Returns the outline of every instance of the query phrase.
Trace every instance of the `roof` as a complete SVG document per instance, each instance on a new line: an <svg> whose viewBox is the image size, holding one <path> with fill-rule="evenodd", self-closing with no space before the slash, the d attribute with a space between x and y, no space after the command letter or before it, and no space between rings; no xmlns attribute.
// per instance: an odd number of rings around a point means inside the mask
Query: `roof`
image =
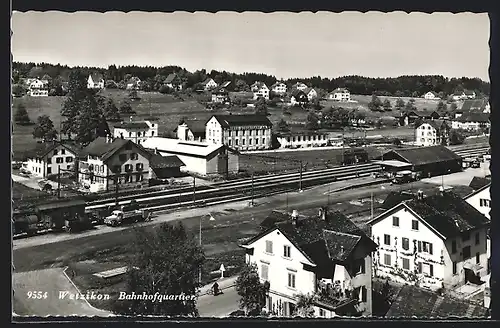
<svg viewBox="0 0 500 328"><path fill-rule="evenodd" d="M389 154L393 153L404 160L413 165L423 165L431 163L442 162L456 160L461 160L462 158L446 147L442 145L435 145L437 146L422 147L402 148L398 149L394 149L383 155L384 158Z"/></svg>
<svg viewBox="0 0 500 328"><path fill-rule="evenodd" d="M395 160L386 160L384 161L379 161L374 164L378 164L383 165L394 167L399 167L397 168L412 166L409 163Z"/></svg>
<svg viewBox="0 0 500 328"><path fill-rule="evenodd" d="M206 127L206 121L202 120L183 120L183 121L188 127L191 131L195 137L205 137ZM177 130L177 126L174 130L175 133Z"/></svg>
<svg viewBox="0 0 500 328"><path fill-rule="evenodd" d="M482 188L487 185L490 185L491 183L491 179L477 176L474 176L471 181L469 185L472 189L477 190Z"/></svg>
<svg viewBox="0 0 500 328"><path fill-rule="evenodd" d="M349 91L345 88L336 88L336 89L331 92L333 93L349 93Z"/></svg>
<svg viewBox="0 0 500 328"><path fill-rule="evenodd" d="M468 199L473 196L488 188L490 188L491 184L491 180L490 182L486 184L481 187L476 189L471 193L465 196L464 199Z"/></svg>
<svg viewBox="0 0 500 328"><path fill-rule="evenodd" d="M37 205L37 209L41 211L44 211L59 208L78 206L85 206L87 202L83 199L76 198L78 199L66 199L60 200L53 202L42 204Z"/></svg>
<svg viewBox="0 0 500 328"><path fill-rule="evenodd" d="M284 131L276 132L276 135L279 137L300 136L317 136L330 135L330 132L324 131L322 131L302 130L304 131Z"/></svg>
<svg viewBox="0 0 500 328"><path fill-rule="evenodd" d="M213 115L216 119L222 126L227 128L233 126L244 126L263 125L268 127L272 127L271 121L264 115L253 114L233 115Z"/></svg>
<svg viewBox="0 0 500 328"><path fill-rule="evenodd" d="M91 73L90 76L92 79L92 81L96 82L97 81L104 80L103 75L99 73Z"/></svg>
<svg viewBox="0 0 500 328"><path fill-rule="evenodd" d="M176 73L172 73L168 75L164 81L164 83L170 83L174 81L174 79L178 78L177 74Z"/></svg>
<svg viewBox="0 0 500 328"><path fill-rule="evenodd" d="M175 168L180 167L185 165L178 157L174 155L164 156L156 154L152 154L150 161L150 164L149 164L152 169L171 168Z"/></svg>
<svg viewBox="0 0 500 328"><path fill-rule="evenodd" d="M414 110L404 113L403 115L413 116L417 116L423 118L430 118L433 116L441 116L435 111L412 111Z"/></svg>
<svg viewBox="0 0 500 328"><path fill-rule="evenodd" d="M132 144L150 158L151 154L143 148L143 146L136 144L129 140L125 139L117 138L110 142L104 137L99 137L90 143L83 151L87 155L89 155L101 157L101 160L105 162L111 158L115 154L120 150L127 144L131 143Z"/></svg>
<svg viewBox="0 0 500 328"><path fill-rule="evenodd" d="M463 113L463 115L456 119L455 120L459 122L475 122L486 123L490 121L490 115L489 113L475 112L466 112L468 113Z"/></svg>
<svg viewBox="0 0 500 328"><path fill-rule="evenodd" d="M488 309L484 307L474 304L465 300L458 299L447 295L443 297L434 292L411 285L405 285L400 290L385 317L396 318L408 317L435 318L464 317L466 313L468 318L472 317L479 318L486 318L488 315Z"/></svg>
<svg viewBox="0 0 500 328"><path fill-rule="evenodd" d="M447 191L447 192L425 197L421 199L415 198L404 201L370 221L369 224L372 225L382 219L386 218L388 214L394 212L403 206L414 212L422 221L440 234L443 239L454 237L464 232L485 226L490 223L487 218L464 200L453 192Z"/></svg>
<svg viewBox="0 0 500 328"><path fill-rule="evenodd" d="M430 91L425 94L431 93L433 96L438 97L439 96L438 93L437 93L433 91Z"/></svg>
<svg viewBox="0 0 500 328"><path fill-rule="evenodd" d="M304 93L307 94L308 94L312 91L313 91L317 93L317 91L313 88L307 87L309 88L304 89Z"/></svg>
<svg viewBox="0 0 500 328"><path fill-rule="evenodd" d="M144 121L140 122L141 121L137 121L133 122L121 122L113 125L114 127L114 128L133 129L149 129L149 125L145 122Z"/></svg>
<svg viewBox="0 0 500 328"><path fill-rule="evenodd" d="M459 109L462 111L483 111L489 102L485 99L477 99L475 100L469 99L464 101L462 107Z"/></svg>
<svg viewBox="0 0 500 328"><path fill-rule="evenodd" d="M43 157L56 148L60 146L64 147L66 149L72 153L76 156L79 156L82 150L82 149L77 146L73 144L58 142L48 142L37 144L35 148L27 153L29 153L28 157L41 158Z"/></svg>
<svg viewBox="0 0 500 328"><path fill-rule="evenodd" d="M285 82L279 81L275 83L270 87L273 88L279 85L285 85L286 87L286 84L284 83Z"/></svg>
<svg viewBox="0 0 500 328"><path fill-rule="evenodd" d="M202 83L201 81L201 85L206 85L211 81L213 81L213 79L211 78L206 78Z"/></svg>
<svg viewBox="0 0 500 328"><path fill-rule="evenodd" d="M231 83L231 81L227 81L223 83L219 86L222 88L225 88L229 86Z"/></svg>
<svg viewBox="0 0 500 328"><path fill-rule="evenodd" d="M437 130L440 130L444 126L449 128L449 127L445 120L440 120L436 119L438 120L425 120L420 123L417 127L421 126L423 124L428 124L430 125Z"/></svg>
<svg viewBox="0 0 500 328"><path fill-rule="evenodd" d="M333 262L342 262L349 258L356 246L363 240L363 243L368 246L366 250L369 253L375 249L376 245L367 235L342 213L331 211L325 207L321 207L325 214L325 220L321 219L318 214L308 214L300 215L297 224L294 224L290 213L279 211L272 211L268 217L261 223L261 227L264 231L247 241L244 245L249 245L255 241L266 235L271 231L277 229L301 251L308 260L317 265L320 271L327 270L325 271L333 270Z"/></svg>
<svg viewBox="0 0 500 328"><path fill-rule="evenodd" d="M404 191L400 192L396 191L391 191L386 197L382 205L381 204L381 208L387 210L391 209L406 200L410 200L416 197L412 194Z"/></svg>
<svg viewBox="0 0 500 328"><path fill-rule="evenodd" d="M467 95L475 95L475 92L471 90L466 90L463 92Z"/></svg>
<svg viewBox="0 0 500 328"><path fill-rule="evenodd" d="M260 89L264 87L267 88L267 85L263 82L257 81L253 83L251 87L252 89L256 88L254 89Z"/></svg>
<svg viewBox="0 0 500 328"><path fill-rule="evenodd" d="M461 96L465 94L465 92L463 91L456 91L452 94L455 96Z"/></svg>
<svg viewBox="0 0 500 328"><path fill-rule="evenodd" d="M181 155L199 157L207 157L225 146L219 145L199 142L191 141L185 141L177 139L166 138L158 137L152 137L154 138L149 138L142 143L143 147L153 150L157 149L159 152L168 153L174 155Z"/></svg>
<svg viewBox="0 0 500 328"><path fill-rule="evenodd" d="M293 89L291 93L291 95L297 98L298 96L307 97L306 93L304 93L306 92L298 89Z"/></svg>

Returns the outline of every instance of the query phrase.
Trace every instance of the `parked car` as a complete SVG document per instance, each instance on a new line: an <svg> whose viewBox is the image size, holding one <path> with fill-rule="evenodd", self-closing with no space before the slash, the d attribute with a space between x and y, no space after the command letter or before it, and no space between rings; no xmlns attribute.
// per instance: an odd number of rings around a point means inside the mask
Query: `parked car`
<svg viewBox="0 0 500 328"><path fill-rule="evenodd" d="M409 170L404 170L406 171L401 171L396 173L392 181L392 183L397 184L402 184L411 182L415 181L419 179L418 174Z"/></svg>

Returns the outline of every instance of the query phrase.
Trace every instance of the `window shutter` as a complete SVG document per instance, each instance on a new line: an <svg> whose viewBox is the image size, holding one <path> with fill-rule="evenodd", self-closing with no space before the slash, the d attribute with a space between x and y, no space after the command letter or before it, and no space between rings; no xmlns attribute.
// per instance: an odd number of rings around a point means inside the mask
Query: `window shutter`
<svg viewBox="0 0 500 328"><path fill-rule="evenodd" d="M422 273L422 262L418 262L418 273Z"/></svg>
<svg viewBox="0 0 500 328"><path fill-rule="evenodd" d="M365 268L365 263L364 259L362 260L361 261L361 273L364 274L365 274L366 269Z"/></svg>
<svg viewBox="0 0 500 328"><path fill-rule="evenodd" d="M431 277L433 277L433 265L431 264L429 264L429 272Z"/></svg>
<svg viewBox="0 0 500 328"><path fill-rule="evenodd" d="M418 241L418 252L421 252L422 250L422 242L420 241Z"/></svg>
<svg viewBox="0 0 500 328"><path fill-rule="evenodd" d="M362 302L366 302L367 300L367 288L364 286L362 286Z"/></svg>
<svg viewBox="0 0 500 328"><path fill-rule="evenodd" d="M429 252L432 256L433 254L433 244L431 243L429 243Z"/></svg>

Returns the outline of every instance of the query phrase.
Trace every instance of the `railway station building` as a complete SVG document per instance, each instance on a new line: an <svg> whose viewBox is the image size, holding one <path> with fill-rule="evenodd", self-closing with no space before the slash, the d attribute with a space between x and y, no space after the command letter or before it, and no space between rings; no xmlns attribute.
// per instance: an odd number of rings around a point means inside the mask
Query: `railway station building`
<svg viewBox="0 0 500 328"><path fill-rule="evenodd" d="M181 171L193 173L204 176L217 174L221 174L219 175L238 173L239 169L239 157L237 152L226 146L221 144L215 144L167 138L150 138L143 143L143 146L158 155L167 156L176 156L185 165L181 167Z"/></svg>
<svg viewBox="0 0 500 328"><path fill-rule="evenodd" d="M384 154L378 158L379 162L378 163L384 167L394 170L410 170L414 172L420 172L422 177L429 177L437 175L454 173L462 170L462 157L458 155L446 147L441 145L435 145L437 146L421 147L417 147L394 149Z"/></svg>

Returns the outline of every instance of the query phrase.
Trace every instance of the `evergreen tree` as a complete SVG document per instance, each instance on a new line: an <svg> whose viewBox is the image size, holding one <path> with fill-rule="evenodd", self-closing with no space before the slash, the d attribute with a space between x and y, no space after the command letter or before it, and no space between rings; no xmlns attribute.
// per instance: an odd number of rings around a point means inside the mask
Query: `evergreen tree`
<svg viewBox="0 0 500 328"><path fill-rule="evenodd" d="M54 127L54 125L52 121L48 115L43 115L39 117L38 116L36 124L33 131L33 137L36 139L42 139L43 142L49 142L55 140L57 137L57 132Z"/></svg>
<svg viewBox="0 0 500 328"><path fill-rule="evenodd" d="M27 111L25 106L21 103L20 102L17 106L17 108L14 118L15 123L22 125L28 124L31 122Z"/></svg>

